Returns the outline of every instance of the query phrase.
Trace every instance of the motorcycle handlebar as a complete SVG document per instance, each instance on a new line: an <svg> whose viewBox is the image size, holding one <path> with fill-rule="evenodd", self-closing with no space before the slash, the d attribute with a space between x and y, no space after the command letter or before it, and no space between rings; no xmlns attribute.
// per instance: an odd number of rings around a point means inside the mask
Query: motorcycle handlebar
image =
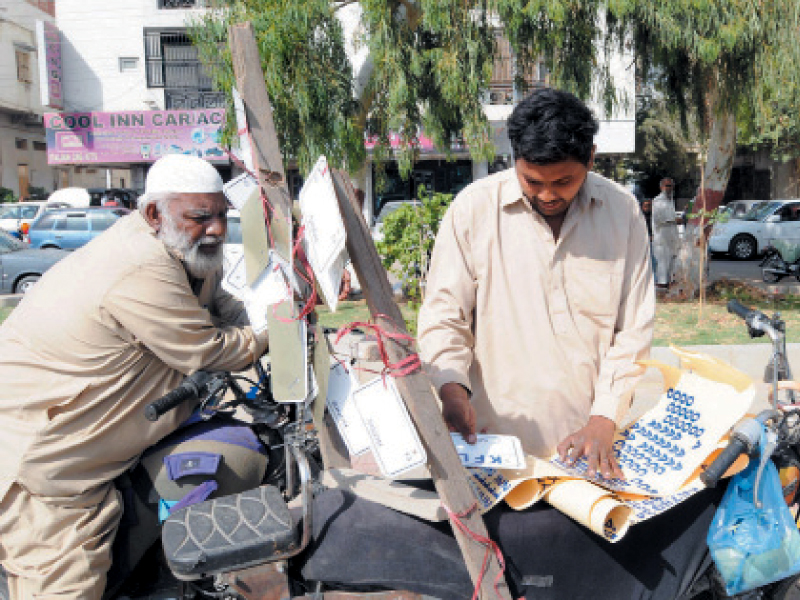
<svg viewBox="0 0 800 600"><path fill-rule="evenodd" d="M747 442L735 436L731 438L729 445L717 457L705 471L700 474L700 479L706 487L713 488L741 454L747 451L748 447Z"/></svg>
<svg viewBox="0 0 800 600"><path fill-rule="evenodd" d="M738 300L733 299L728 302L727 305L728 312L734 313L742 319L746 321L750 316L756 312L740 303Z"/></svg>
<svg viewBox="0 0 800 600"><path fill-rule="evenodd" d="M198 371L189 376L176 388L145 407L145 415L148 420L152 422L156 421L164 414L175 408L187 400L199 397L202 390L208 385L209 381L213 378L213 374L203 371Z"/></svg>

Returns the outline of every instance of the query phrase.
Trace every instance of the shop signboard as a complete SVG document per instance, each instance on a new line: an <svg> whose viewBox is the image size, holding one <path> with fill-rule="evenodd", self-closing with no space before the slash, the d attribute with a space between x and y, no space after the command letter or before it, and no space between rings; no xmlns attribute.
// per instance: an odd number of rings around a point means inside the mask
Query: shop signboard
<svg viewBox="0 0 800 600"><path fill-rule="evenodd" d="M433 140L420 131L417 139L419 152L424 155L435 154L443 152L438 149ZM403 143L401 135L392 131L389 135L389 145L392 150L397 150L401 148ZM468 150L461 140L454 140L451 144L451 151L456 152L463 152ZM377 139L373 137L365 139L365 146L368 152L371 152L377 144Z"/></svg>
<svg viewBox="0 0 800 600"><path fill-rule="evenodd" d="M224 109L206 109L200 110L137 111L69 113L46 113L45 117L48 163L52 165L61 164L79 164L150 163L165 155L178 153L198 156L211 161L228 161L227 156L220 144L221 130L224 124Z"/></svg>
<svg viewBox="0 0 800 600"><path fill-rule="evenodd" d="M39 61L39 80L41 101L43 106L58 109L63 109L62 79L61 41L59 31L51 22L36 20L36 33Z"/></svg>

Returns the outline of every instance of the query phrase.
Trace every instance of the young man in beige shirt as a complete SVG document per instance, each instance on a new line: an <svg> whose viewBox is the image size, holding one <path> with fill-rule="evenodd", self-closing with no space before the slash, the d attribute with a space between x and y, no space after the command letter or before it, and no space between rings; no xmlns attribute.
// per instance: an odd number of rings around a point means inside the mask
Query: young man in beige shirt
<svg viewBox="0 0 800 600"><path fill-rule="evenodd" d="M477 432L517 435L526 453L545 459L557 452L569 462L586 457L589 470L607 478L622 475L612 449L613 433L624 422L641 369L634 362L647 357L653 334L655 297L647 228L635 197L615 183L591 171L598 123L588 108L570 93L541 88L518 104L507 123L515 160L514 167L471 184L456 197L443 220L437 238L418 328L421 354L442 401L443 416L450 429L472 441ZM502 547L508 561L507 577L516 597L673 599L685 590L708 561L704 540L720 492L701 493L657 518L635 525L618 544L605 542L556 510L540 504L520 513L500 504L486 514L487 528Z"/></svg>

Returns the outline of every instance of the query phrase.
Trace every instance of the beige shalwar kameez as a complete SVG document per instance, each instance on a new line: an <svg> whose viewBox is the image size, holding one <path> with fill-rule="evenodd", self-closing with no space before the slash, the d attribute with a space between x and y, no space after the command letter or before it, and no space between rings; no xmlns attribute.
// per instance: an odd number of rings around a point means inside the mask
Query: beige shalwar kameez
<svg viewBox="0 0 800 600"><path fill-rule="evenodd" d="M629 406L638 371L633 361L647 357L652 337L655 304L647 229L635 198L619 186L591 171L567 213L557 242L550 227L523 196L514 168L472 183L458 195L444 217L437 238L418 328L421 353L437 389L448 382L457 382L471 391L480 431L519 436L525 452L541 457L549 457L559 442L585 425L590 415L600 415L620 423Z"/></svg>
<svg viewBox="0 0 800 600"><path fill-rule="evenodd" d="M243 307L219 287L219 275L191 283L181 262L172 255L141 216L134 213L119 220L112 228L50 269L0 327L0 502L0 562L10 574L11 586L19 599L50 598L91 600L102 596L112 543L121 512L121 504L111 481L133 464L140 453L175 429L191 413L192 406L183 406L152 423L144 417L144 407L178 385L186 375L199 369L238 370L248 366L267 349L266 334L256 335L250 327L216 327L215 322L243 323Z"/></svg>

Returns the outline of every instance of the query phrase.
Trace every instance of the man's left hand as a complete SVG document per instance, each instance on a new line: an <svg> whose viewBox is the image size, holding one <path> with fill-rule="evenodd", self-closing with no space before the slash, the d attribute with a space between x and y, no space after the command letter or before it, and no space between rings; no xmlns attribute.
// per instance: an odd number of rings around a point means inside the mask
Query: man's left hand
<svg viewBox="0 0 800 600"><path fill-rule="evenodd" d="M587 425L566 438L558 445L557 450L561 459L570 464L585 456L588 464L587 475L592 476L599 472L606 479L617 478L624 479L624 476L614 456L613 447L613 440L616 429L615 423L607 418L599 416L591 416Z"/></svg>

